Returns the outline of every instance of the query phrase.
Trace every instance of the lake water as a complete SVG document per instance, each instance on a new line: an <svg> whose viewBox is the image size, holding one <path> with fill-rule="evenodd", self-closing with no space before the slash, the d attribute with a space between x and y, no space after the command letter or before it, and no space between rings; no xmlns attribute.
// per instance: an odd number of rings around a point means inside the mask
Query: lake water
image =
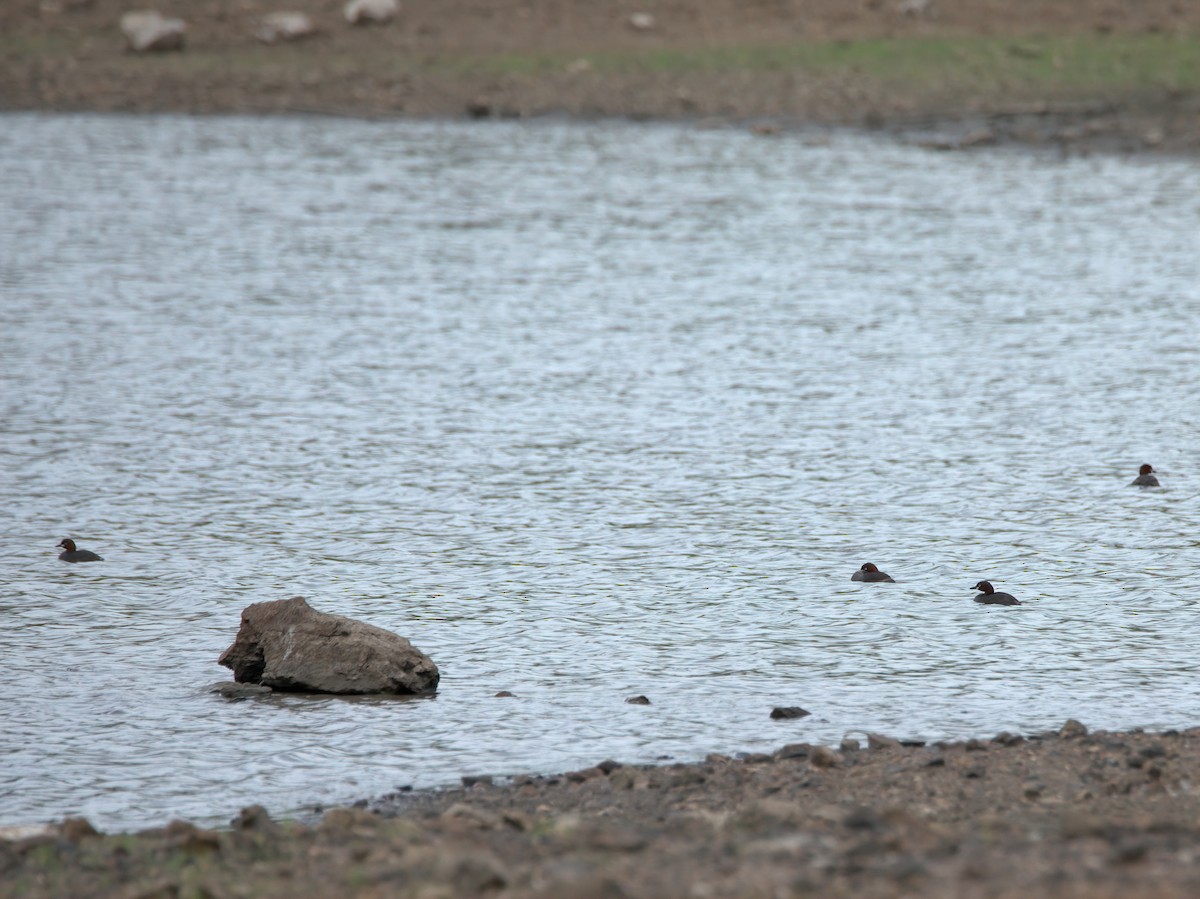
<svg viewBox="0 0 1200 899"><path fill-rule="evenodd" d="M1092 726L1162 728L1200 724L1200 612L1194 580L1199 548L1200 170L1194 160L1085 158L1003 151L943 155L854 135L756 137L743 131L635 124L372 123L339 119L0 116L0 506L0 660L0 823L29 823L82 813L104 828L147 826L178 816L219 824L253 801L276 813L457 780L460 774L562 772L610 757L629 762L762 750L864 730L925 739L1046 730L1073 716ZM444 675L437 698L412 702L288 697L230 703L208 692L246 604L291 596L402 633L435 659ZM971 585L983 577L1025 601L1014 610L973 604ZM63 535L106 556L103 564L68 566L54 558ZM868 560L894 575L897 585L855 585L849 575ZM1161 491L1126 487L1144 461L1160 471ZM773 705L804 705L811 718L771 722Z"/></svg>

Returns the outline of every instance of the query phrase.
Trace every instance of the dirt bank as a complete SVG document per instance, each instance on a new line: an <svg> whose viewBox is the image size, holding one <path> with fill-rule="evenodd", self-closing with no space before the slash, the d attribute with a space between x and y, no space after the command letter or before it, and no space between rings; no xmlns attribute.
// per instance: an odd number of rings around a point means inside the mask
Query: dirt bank
<svg viewBox="0 0 1200 899"><path fill-rule="evenodd" d="M166 0L150 5L188 22L186 50L144 57L126 52L117 24L122 12L143 5L124 0L13 0L0 6L0 109L214 112L313 112L377 116L610 116L705 119L760 124L764 130L812 123L890 128L949 147L1013 140L1128 149L1196 150L1200 140L1200 4L1166 0L1120 3L1109 0L954 0L703 0L565 0L551 4L517 0L404 0L399 18L386 26L353 28L341 18L342 0ZM301 43L265 47L253 37L264 14L284 9L307 12L321 33Z"/></svg>
<svg viewBox="0 0 1200 899"><path fill-rule="evenodd" d="M553 777L522 778L500 787L481 782L460 790L394 795L366 807L330 811L319 824L275 823L259 810L246 810L230 832L205 831L180 822L138 835L96 835L82 819L67 821L57 834L0 844L0 896L9 897L451 897L850 897L1192 897L1200 894L1200 794L1194 776L1200 762L1200 729L1160 734L1095 732L1069 721L1061 732L1028 739L1004 734L987 741L905 747L885 739L838 751L795 743L770 756L712 757L702 764L636 768L605 761L595 768Z"/></svg>

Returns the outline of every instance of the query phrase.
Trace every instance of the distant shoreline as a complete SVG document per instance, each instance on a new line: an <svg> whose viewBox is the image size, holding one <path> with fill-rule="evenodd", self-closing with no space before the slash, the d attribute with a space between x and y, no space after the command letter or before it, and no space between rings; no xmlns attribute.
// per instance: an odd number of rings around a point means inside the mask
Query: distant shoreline
<svg viewBox="0 0 1200 899"><path fill-rule="evenodd" d="M252 37L263 15L280 7L263 0L202 8L177 0L164 0L157 8L187 21L187 46L180 52L140 55L127 52L116 23L127 6L115 0L49 0L0 8L0 110L59 112L314 114L375 118L616 119L706 122L743 126L765 135L802 127L864 128L948 151L1007 143L1083 151L1196 153L1200 148L1200 7L1156 0L1119 10L1103 0L1077 0L1065 16L1057 3L1035 3L1019 17L984 0L957 3L823 0L746 6L725 0L655 0L650 27L633 28L635 4L600 5L571 0L549 9L510 0L469 3L452 10L436 0L406 0L397 19L386 25L354 29L340 18L340 4L301 0L286 6L309 15L318 33L305 41L267 46Z"/></svg>
<svg viewBox="0 0 1200 899"><path fill-rule="evenodd" d="M158 895L297 897L339 896L740 897L776 895L955 897L965 895L1040 897L1179 897L1195 895L1200 879L1193 862L1200 827L1200 798L1191 782L1200 754L1200 728L1162 733L1089 731L1073 720L1054 733L917 745L872 735L867 746L846 742L838 750L796 742L768 755L710 756L702 763L647 766L604 761L589 769L551 776L517 777L503 786L464 777L464 788L403 793L327 812L320 824L274 821L257 806L244 810L228 832L207 830L182 822L132 834L98 835L84 819L69 819L49 833L0 844L0 896L40 897Z"/></svg>

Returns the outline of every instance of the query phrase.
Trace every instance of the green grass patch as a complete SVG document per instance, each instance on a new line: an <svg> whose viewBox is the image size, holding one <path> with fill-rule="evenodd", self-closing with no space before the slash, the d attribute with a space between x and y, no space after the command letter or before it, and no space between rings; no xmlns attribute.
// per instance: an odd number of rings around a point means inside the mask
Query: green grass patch
<svg viewBox="0 0 1200 899"><path fill-rule="evenodd" d="M1070 88L1159 88L1200 89L1200 39L1194 36L1089 34L1063 37L1014 38L1010 37L913 38L698 49L658 49L587 54L576 57L513 54L481 58L440 59L430 67L448 72L529 75L562 70L579 58L585 60L599 73L702 73L786 71L825 75L845 74L924 87L940 84L1001 83Z"/></svg>
<svg viewBox="0 0 1200 899"><path fill-rule="evenodd" d="M89 53L89 65L116 68L142 67L149 75L158 72L176 77L224 78L249 75L286 80L317 72L322 77L394 77L410 74L439 77L509 76L534 79L580 68L581 75L704 74L787 72L809 77L852 76L892 86L898 90L1027 88L1036 91L1142 90L1171 89L1200 92L1200 35L1137 34L1085 34L1051 37L946 37L877 39L857 41L679 49L639 49L576 54L515 53L484 56L413 56L380 47L376 50L315 43L270 47L250 43L143 57ZM63 35L41 36L0 34L0 54L14 61L71 57L77 40Z"/></svg>

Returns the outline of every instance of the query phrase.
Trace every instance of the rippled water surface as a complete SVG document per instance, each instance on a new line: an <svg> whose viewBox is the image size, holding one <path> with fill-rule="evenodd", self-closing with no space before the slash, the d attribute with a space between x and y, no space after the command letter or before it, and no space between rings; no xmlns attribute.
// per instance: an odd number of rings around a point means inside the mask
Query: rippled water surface
<svg viewBox="0 0 1200 899"><path fill-rule="evenodd" d="M1 824L83 814L109 828L179 817L219 823L253 800L276 811L455 781L460 774L564 771L611 757L631 762L760 749L867 729L924 739L1046 729L1073 715L1096 727L1200 724L1198 388L1200 362L1200 170L1193 161L1041 156L1006 152L940 155L847 135L824 142L677 126L370 123L332 120L46 117L0 116L0 500ZM444 674L437 698L412 702L293 698L229 703L207 692L245 604L301 594L320 608L398 631L433 656ZM1015 610L975 605L970 586L986 576L1026 602ZM105 555L104 564L69 566L54 558L63 535ZM874 560L900 583L852 585L850 572ZM1144 460L1159 469L1163 490L1126 487ZM814 713L803 721L771 722L773 705L802 705Z"/></svg>

